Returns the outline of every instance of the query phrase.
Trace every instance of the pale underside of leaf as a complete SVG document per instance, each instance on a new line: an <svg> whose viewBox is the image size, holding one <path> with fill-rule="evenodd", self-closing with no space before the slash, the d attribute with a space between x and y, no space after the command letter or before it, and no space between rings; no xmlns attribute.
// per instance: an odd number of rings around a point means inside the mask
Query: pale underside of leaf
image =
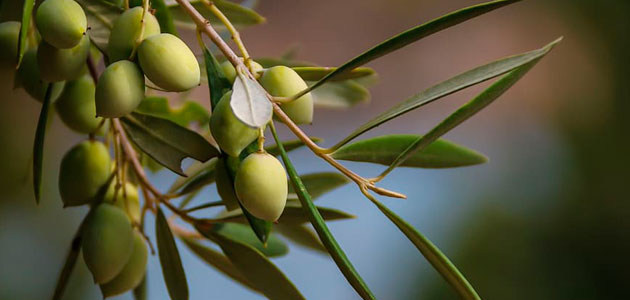
<svg viewBox="0 0 630 300"><path fill-rule="evenodd" d="M272 113L272 105L268 98L265 90L254 80L245 75L239 74L234 81L233 91L230 102L230 105L236 117L245 124L253 128L259 128L265 126L267 122L271 119Z"/></svg>

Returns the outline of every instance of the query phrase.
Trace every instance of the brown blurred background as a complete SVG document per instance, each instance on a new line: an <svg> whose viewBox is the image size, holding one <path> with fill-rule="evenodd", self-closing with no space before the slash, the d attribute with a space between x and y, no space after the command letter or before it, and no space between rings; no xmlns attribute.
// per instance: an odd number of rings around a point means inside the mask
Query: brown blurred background
<svg viewBox="0 0 630 300"><path fill-rule="evenodd" d="M369 64L379 73L379 82L373 87L371 104L346 110L317 109L314 125L304 127L311 135L324 137L329 146L378 113L433 84L478 65L509 55L538 48L562 35L565 40L498 101L445 137L487 154L491 160L487 165L451 170L398 169L382 185L409 195L409 200L382 200L435 242L462 271L484 299L624 299L630 274L630 198L627 194L630 165L630 99L628 90L630 42L630 2L623 0L529 0L503 8L430 37ZM56 175L61 154L82 138L66 130L56 118L47 136L43 204L35 207L28 175L30 154L40 104L11 89L12 77L4 72L0 81L0 299L46 299L51 293L71 237L85 209L62 209L56 187ZM457 0L446 1L376 0L315 1L261 0L258 11L268 19L266 24L242 31L242 37L254 57L277 56L296 46L298 59L334 67L394 34L443 14L481 1ZM322 198L322 205L344 209L359 216L356 220L331 223L331 229L379 299L457 299L455 295L414 248L376 209L360 196L354 186L347 186ZM328 258L292 246L289 256L276 261L309 299L353 299L358 298ZM446 98L371 131L364 137L393 133L423 133L487 85L480 85ZM259 299L202 264L182 248L192 299ZM98 291L91 283L80 263L66 299L99 299ZM149 271L149 299L167 299L156 257L151 259ZM303 150L294 156L302 173L330 169ZM376 174L383 168L362 164L347 164L365 176ZM166 185L175 177L165 172L154 175L156 182ZM203 88L196 94L203 103L207 102Z"/></svg>

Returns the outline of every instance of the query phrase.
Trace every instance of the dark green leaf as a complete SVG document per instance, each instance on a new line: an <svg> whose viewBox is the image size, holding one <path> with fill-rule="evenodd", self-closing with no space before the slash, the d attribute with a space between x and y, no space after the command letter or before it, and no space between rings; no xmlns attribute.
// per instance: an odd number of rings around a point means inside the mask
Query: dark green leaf
<svg viewBox="0 0 630 300"><path fill-rule="evenodd" d="M194 163L185 171L186 177L178 177L169 189L169 193L173 193L177 192L182 195L198 190L204 186L213 183L215 180L215 170L217 159L212 159L203 163L197 162Z"/></svg>
<svg viewBox="0 0 630 300"><path fill-rule="evenodd" d="M20 66L23 57L27 49L28 38L28 34L30 27L32 17L33 13L33 8L36 0L24 0L22 12L21 24L18 39L18 57L16 57L17 62L16 69Z"/></svg>
<svg viewBox="0 0 630 300"><path fill-rule="evenodd" d="M142 101L136 110L137 112L154 116L170 120L181 126L186 127L194 122L201 126L208 124L210 116L206 109L200 104L194 101L186 101L178 108L173 108L170 106L168 98L157 96L149 96L142 100Z"/></svg>
<svg viewBox="0 0 630 300"><path fill-rule="evenodd" d="M364 86L352 80L345 80L347 81L335 82L330 82L313 91L312 91L314 103L317 106L331 108L340 108L338 109L348 108L364 102L368 102L370 99L370 93ZM308 82L308 84L312 84L312 82Z"/></svg>
<svg viewBox="0 0 630 300"><path fill-rule="evenodd" d="M47 122L49 115L52 93L55 83L47 85L45 95L36 129L33 150L33 176L34 192L36 203L39 204L41 195L43 164L44 145L46 132Z"/></svg>
<svg viewBox="0 0 630 300"><path fill-rule="evenodd" d="M293 67L292 69L302 77L306 81L317 81L321 79L330 73L336 70L336 67ZM334 78L330 81L341 81L369 76L376 74L374 70L370 68L364 67L360 67L352 70Z"/></svg>
<svg viewBox="0 0 630 300"><path fill-rule="evenodd" d="M288 202L283 212L277 223L286 224L301 224L309 222L309 218L308 216L298 203L294 203ZM320 207L316 207L325 221L330 221L355 218L355 216L336 209ZM215 219L213 219L214 222L218 221L227 222L245 222L245 218L243 217L242 210L236 208L236 210L225 212L220 215Z"/></svg>
<svg viewBox="0 0 630 300"><path fill-rule="evenodd" d="M375 163L385 165L389 165L414 142L422 136L406 134L404 135L387 135L364 140L343 146L332 154L333 158L343 160ZM438 139L421 151L416 152L400 166L424 168L448 168L475 165L487 162L487 157L473 150L463 147L442 139Z"/></svg>
<svg viewBox="0 0 630 300"><path fill-rule="evenodd" d="M133 292L134 300L147 300L147 276L146 272L141 282L137 287L133 289Z"/></svg>
<svg viewBox="0 0 630 300"><path fill-rule="evenodd" d="M81 225L77 231L72 241L71 246L65 261L64 265L58 279L52 300L58 300L62 299L65 289L71 274L75 265L80 251L81 245Z"/></svg>
<svg viewBox="0 0 630 300"><path fill-rule="evenodd" d="M89 35L93 45L104 52L107 47L110 33L113 26L113 22L123 11L121 8L111 3L104 1L82 0L76 0L77 3L81 5L86 15L89 29Z"/></svg>
<svg viewBox="0 0 630 300"><path fill-rule="evenodd" d="M449 116L425 135L417 139L395 159L383 174L385 175L395 168L403 163L420 151L424 149L443 135L460 124L480 111L499 97L527 73L542 57L542 56L530 62L517 68L505 75L473 99L461 107ZM555 43L549 46L553 47Z"/></svg>
<svg viewBox="0 0 630 300"><path fill-rule="evenodd" d="M557 40L542 48L517 55L504 58L475 68L460 74L433 86L409 98L384 112L358 128L347 137L337 144L335 148L343 145L369 130L410 111L421 107L427 104L468 87L493 78L506 73L518 67L531 62L547 54L559 40Z"/></svg>
<svg viewBox="0 0 630 300"><path fill-rule="evenodd" d="M259 24L265 22L265 18L261 16L251 9L230 1L222 0L213 0L213 2L231 22L235 27L247 26ZM176 25L189 28L190 29L195 29L196 27L187 13L176 4L173 4L169 6L176 24ZM223 27L223 25L201 1L197 0L192 0L190 2L194 8L202 14L206 19L210 20L211 24L216 27Z"/></svg>
<svg viewBox="0 0 630 300"><path fill-rule="evenodd" d="M324 172L320 173L315 173L303 175L300 176L304 185L309 192L312 199L316 199L322 195L349 182L349 180L344 176L338 173L332 172ZM293 187L289 185L289 192L294 193Z"/></svg>
<svg viewBox="0 0 630 300"><path fill-rule="evenodd" d="M255 288L261 292L270 299L305 299L295 286L283 272L279 269L257 249L244 243L234 240L229 237L207 229L197 226L196 229L206 237L217 243L236 268L238 268L241 272Z"/></svg>
<svg viewBox="0 0 630 300"><path fill-rule="evenodd" d="M208 80L209 86L211 105L214 108L225 93L231 89L232 85L226 77L220 65L212 53L208 50L206 46L204 45L202 50L204 55L204 63Z"/></svg>
<svg viewBox="0 0 630 300"><path fill-rule="evenodd" d="M259 292L256 289L241 273L230 261L226 256L191 239L186 238L182 238L183 243L188 246L191 251L204 261L235 281L248 288L253 291Z"/></svg>
<svg viewBox="0 0 630 300"><path fill-rule="evenodd" d="M417 248L422 254L431 264L457 292L462 299L471 300L480 300L480 298L472 286L447 257L429 240L414 228L378 201L373 201L377 206L407 237Z"/></svg>
<svg viewBox="0 0 630 300"><path fill-rule="evenodd" d="M279 146L283 161L294 188L298 196L302 206L310 221L324 245L339 268L348 281L363 299L376 299L366 284L355 269L329 230L322 216L314 205L309 194L296 171L282 145L272 124L270 128L276 142Z"/></svg>
<svg viewBox="0 0 630 300"><path fill-rule="evenodd" d="M324 246L321 243L314 231L305 224L304 225L282 224L278 224L274 227L276 231L291 241L297 244L310 249L327 254L328 253Z"/></svg>
<svg viewBox="0 0 630 300"><path fill-rule="evenodd" d="M177 30L176 30L173 19L170 9L166 5L164 0L151 0L151 5L154 10L155 8L155 16L159 23L160 27L162 33L169 33L178 36Z"/></svg>
<svg viewBox="0 0 630 300"><path fill-rule="evenodd" d="M141 150L166 167L178 174L185 176L181 168L181 162L185 157L190 157L199 161L206 161L213 157L218 156L219 152L203 137L197 133L168 120L138 113L133 113L122 119L125 129L133 141Z"/></svg>
<svg viewBox="0 0 630 300"><path fill-rule="evenodd" d="M461 9L405 31L379 44L347 62L326 76L310 87L311 90L332 79L376 59L415 42L432 34L458 24L475 17L521 0L497 0L476 5Z"/></svg>
<svg viewBox="0 0 630 300"><path fill-rule="evenodd" d="M176 300L185 300L189 297L186 277L177 247L168 223L163 213L159 207L156 214L156 238L159 257L165 282L171 299Z"/></svg>
<svg viewBox="0 0 630 300"><path fill-rule="evenodd" d="M239 242L244 243L255 248L268 257L275 257L282 256L288 253L289 250L286 244L273 233L269 235L266 245L261 242L249 226L236 223L215 223L212 230L217 233L225 236Z"/></svg>

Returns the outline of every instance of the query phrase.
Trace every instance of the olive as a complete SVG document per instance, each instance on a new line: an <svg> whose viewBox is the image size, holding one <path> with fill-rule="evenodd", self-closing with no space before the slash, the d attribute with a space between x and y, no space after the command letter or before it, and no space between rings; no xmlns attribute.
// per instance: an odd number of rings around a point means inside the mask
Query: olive
<svg viewBox="0 0 630 300"><path fill-rule="evenodd" d="M62 160L59 173L59 189L61 197L65 207L82 205L94 201L100 189L107 181L111 173L110 166L110 155L108 150L103 143L96 141L89 140L76 145L65 154Z"/></svg>
<svg viewBox="0 0 630 300"><path fill-rule="evenodd" d="M89 75L85 75L75 80L67 82L64 89L55 104L57 113L65 125L76 132L83 133L94 133L98 128L103 118L96 116L95 99L95 86L92 79Z"/></svg>
<svg viewBox="0 0 630 300"><path fill-rule="evenodd" d="M140 103L144 97L145 88L144 77L141 71L135 63L124 60L109 65L100 77L96 87L95 99L97 115L109 118L116 118L124 116L132 112Z"/></svg>
<svg viewBox="0 0 630 300"><path fill-rule="evenodd" d="M246 148L251 143L258 138L259 133L258 129L252 128L246 125L235 116L230 105L230 100L232 93L228 91L221 99L213 110L210 120L210 129L212 134L222 151L231 156L238 157L242 150Z"/></svg>
<svg viewBox="0 0 630 300"><path fill-rule="evenodd" d="M148 250L144 239L140 233L134 230L133 241L133 248L131 256L122 270L119 274L111 280L99 286L104 297L105 298L121 294L138 286L141 282L145 274L148 260Z"/></svg>
<svg viewBox="0 0 630 300"><path fill-rule="evenodd" d="M61 49L65 49L75 47L82 40L87 28L87 18L81 6L73 0L46 0L41 3L37 10L35 19L38 30L44 40L55 47Z"/></svg>
<svg viewBox="0 0 630 300"><path fill-rule="evenodd" d="M263 74L260 81L262 86L273 96L280 97L290 97L295 95L308 87L304 80L291 68L284 66L275 66L266 70ZM297 124L308 124L312 123L313 117L313 101L311 93L307 93L301 97L291 102L281 104L282 110Z"/></svg>
<svg viewBox="0 0 630 300"><path fill-rule="evenodd" d="M142 19L143 7L134 7L121 14L114 22L108 42L107 51L110 62L114 62L130 58L134 48L140 42L146 38L160 33L160 27L156 18L151 13L146 13L144 19ZM144 22L144 30L140 37L143 20Z"/></svg>
<svg viewBox="0 0 630 300"><path fill-rule="evenodd" d="M42 79L48 82L56 82L76 79L85 73L87 59L90 52L90 40L88 36L84 36L79 44L74 47L66 49L59 49L43 41L40 45L37 52L37 60Z"/></svg>
<svg viewBox="0 0 630 300"><path fill-rule="evenodd" d="M21 25L22 24L18 22L11 21L7 22L0 23L0 67L5 68L15 67L17 62L19 33Z"/></svg>
<svg viewBox="0 0 630 300"><path fill-rule="evenodd" d="M125 183L125 187L124 194L121 186L116 193L116 184L114 180L110 185L104 198L105 203L113 204L119 208L127 214L133 223L138 224L140 223L141 214L140 207L138 191L136 187L129 182ZM127 197L122 197L125 195Z"/></svg>
<svg viewBox="0 0 630 300"><path fill-rule="evenodd" d="M33 98L40 102L44 100L48 83L42 80L41 77L37 61L37 49L29 49L24 55L21 65L16 74L16 86L21 87ZM65 83L57 83L52 86L51 102L57 99L62 92Z"/></svg>
<svg viewBox="0 0 630 300"><path fill-rule="evenodd" d="M233 83L236 77L236 70L230 61L224 61L221 65L222 70L227 79L232 83ZM255 74L252 75L257 75L258 72L264 70L263 66L258 63L254 61L252 61L252 67Z"/></svg>

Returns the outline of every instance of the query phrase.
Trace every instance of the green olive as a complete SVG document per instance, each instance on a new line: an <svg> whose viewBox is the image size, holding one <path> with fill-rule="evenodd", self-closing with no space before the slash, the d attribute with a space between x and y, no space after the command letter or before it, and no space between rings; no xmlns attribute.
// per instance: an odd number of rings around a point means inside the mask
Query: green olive
<svg viewBox="0 0 630 300"><path fill-rule="evenodd" d="M233 180L230 175L225 161L223 158L219 158L216 165L215 170L215 174L217 190L224 204L229 211L234 210L240 207L234 188Z"/></svg>
<svg viewBox="0 0 630 300"><path fill-rule="evenodd" d="M194 54L182 40L171 34L163 33L146 38L141 44L138 50L138 56L140 65L149 80L165 90L173 92L182 92L193 88L199 85L200 81L200 68L197 60Z"/></svg>
<svg viewBox="0 0 630 300"><path fill-rule="evenodd" d="M35 20L38 30L45 41L57 48L64 49L75 47L81 40L86 32L87 24L87 19L83 10L79 4L73 0L46 0L38 7Z"/></svg>
<svg viewBox="0 0 630 300"><path fill-rule="evenodd" d="M37 61L37 48L33 49L29 49L25 54L16 75L16 85L23 88L33 98L40 102L44 101L46 90L48 84L41 79L40 73ZM52 97L51 102L57 99L63 90L64 84L62 83L57 83L53 85Z"/></svg>
<svg viewBox="0 0 630 300"><path fill-rule="evenodd" d="M222 70L227 79L231 82L229 83L234 83L234 81L236 77L236 71L233 65L232 65L230 61L224 61L221 65ZM252 61L252 67L254 71L255 75L260 71L264 70L263 66L258 63L254 61Z"/></svg>
<svg viewBox="0 0 630 300"><path fill-rule="evenodd" d="M15 67L17 61L19 32L20 31L21 23L12 21L0 23L0 67L5 68Z"/></svg>
<svg viewBox="0 0 630 300"><path fill-rule="evenodd" d="M228 91L221 99L217 105L213 110L210 120L210 129L213 136L220 147L224 152L231 156L238 157L242 150L246 148L251 143L256 140L259 134L258 129L252 128L246 125L235 116L230 105L230 100L232 93Z"/></svg>
<svg viewBox="0 0 630 300"><path fill-rule="evenodd" d="M105 203L113 204L117 207L126 213L130 218L133 223L139 224L141 215L138 191L136 187L129 182L125 183L125 188L124 192L126 197L123 197L123 191L121 186L116 193L115 187L117 182L113 181L110 185L104 198Z"/></svg>
<svg viewBox="0 0 630 300"><path fill-rule="evenodd" d="M82 248L84 261L91 272L93 276L95 283L100 284L106 283L112 280L122 271L129 260L134 249L134 238L132 226L124 212L112 205L103 203L92 209L92 210L86 218L82 233Z"/></svg>
<svg viewBox="0 0 630 300"><path fill-rule="evenodd" d="M66 126L77 132L86 134L95 132L98 128L103 118L96 116L95 99L95 86L92 79L89 75L85 75L75 80L67 82L64 90L55 104L57 113Z"/></svg>
<svg viewBox="0 0 630 300"><path fill-rule="evenodd" d="M122 271L111 280L105 284L101 284L100 288L104 298L121 294L138 286L144 277L146 270L148 258L148 250L144 239L140 233L134 230L133 247L131 256Z"/></svg>
<svg viewBox="0 0 630 300"><path fill-rule="evenodd" d="M79 44L72 48L66 49L59 49L43 41L40 45L37 52L37 59L42 79L48 82L54 82L70 80L74 80L82 75L86 69L86 61L90 51L90 40L88 36L84 36Z"/></svg>
<svg viewBox="0 0 630 300"><path fill-rule="evenodd" d="M263 74L260 81L262 86L273 96L282 97L290 97L300 92L308 87L304 80L291 68L284 66L275 66L266 70ZM291 102L280 104L283 111L297 124L308 124L312 123L313 117L313 101L311 93L307 93L301 97Z"/></svg>
<svg viewBox="0 0 630 300"><path fill-rule="evenodd" d="M143 7L134 7L121 14L116 20L113 25L109 39L107 50L110 62L114 62L130 58L133 50L137 43L151 36L160 34L160 27L156 18L150 13L145 14L144 21L144 30L141 38L140 35L143 21L142 17L143 13Z"/></svg>
<svg viewBox="0 0 630 300"><path fill-rule="evenodd" d="M258 218L269 221L277 221L284 209L286 202L288 191L287 180L285 170L281 163L273 156L267 153L261 153L257 152L249 155L242 161L236 174L235 181L235 190L239 200L246 210Z"/></svg>
<svg viewBox="0 0 630 300"><path fill-rule="evenodd" d="M77 145L64 155L61 163L59 175L59 189L61 197L65 207L70 206L77 206L89 203L93 201L97 195L100 189L107 181L111 173L110 166L110 155L108 150L103 143L96 141L91 141L87 140Z"/></svg>
<svg viewBox="0 0 630 300"><path fill-rule="evenodd" d="M124 116L132 112L140 103L144 97L145 88L144 77L141 71L135 63L124 60L109 65L102 74L97 84L95 98L97 115L109 118L116 118Z"/></svg>

